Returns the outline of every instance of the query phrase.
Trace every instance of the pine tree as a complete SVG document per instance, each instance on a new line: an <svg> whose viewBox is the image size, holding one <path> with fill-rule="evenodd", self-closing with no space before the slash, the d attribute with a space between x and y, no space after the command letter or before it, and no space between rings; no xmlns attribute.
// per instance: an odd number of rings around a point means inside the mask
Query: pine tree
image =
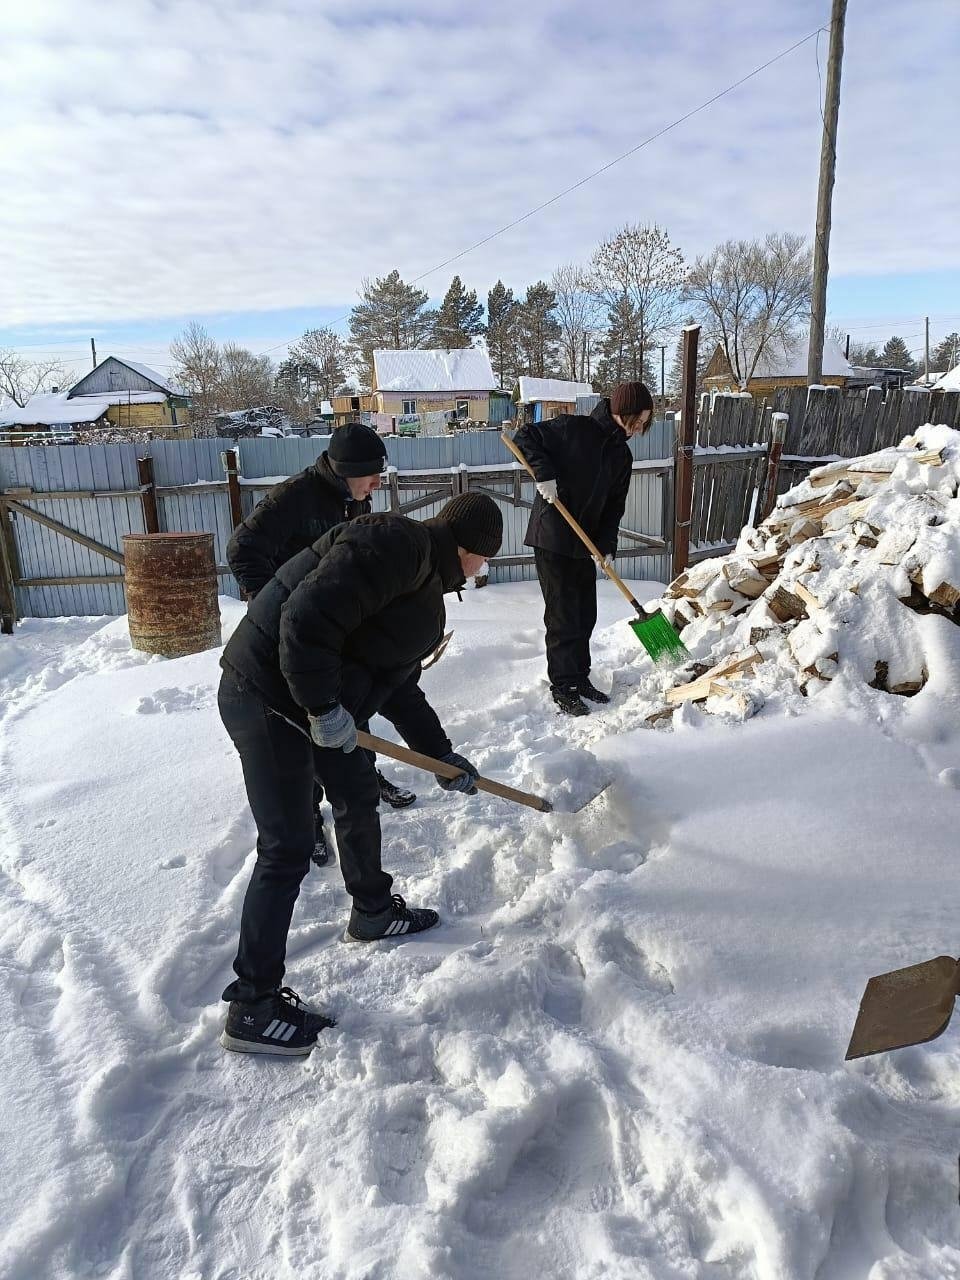
<svg viewBox="0 0 960 1280"><path fill-rule="evenodd" d="M851 342L848 359L851 365L863 367L878 367L881 362L879 353L874 345Z"/></svg>
<svg viewBox="0 0 960 1280"><path fill-rule="evenodd" d="M557 365L557 347L561 329L554 313L556 298L552 289L542 280L528 287L524 300L517 309L517 336L524 372L535 377L550 377Z"/></svg>
<svg viewBox="0 0 960 1280"><path fill-rule="evenodd" d="M453 280L444 298L437 316L434 332L434 341L440 349L457 349L471 346L473 338L483 332L482 317L484 307L478 302L476 292L466 290L458 274Z"/></svg>
<svg viewBox="0 0 960 1280"><path fill-rule="evenodd" d="M506 288L501 279L488 293L487 308L488 323L486 328L487 346L500 387L511 387L516 380L518 373L517 314L518 305L511 289Z"/></svg>
<svg viewBox="0 0 960 1280"><path fill-rule="evenodd" d="M915 374L917 366L912 358L904 340L897 335L889 339L880 354L880 363L881 367L900 369L911 375Z"/></svg>
<svg viewBox="0 0 960 1280"><path fill-rule="evenodd" d="M930 370L940 373L948 372L960 363L960 334L953 332L945 337L935 348L931 356Z"/></svg>
<svg viewBox="0 0 960 1280"><path fill-rule="evenodd" d="M625 294L608 310L607 328L600 346L601 357L593 380L606 392L621 382L642 381L655 393L659 388L659 373L655 371L652 360L653 349L644 351L641 342L637 309Z"/></svg>
<svg viewBox="0 0 960 1280"><path fill-rule="evenodd" d="M376 349L405 350L426 346L431 341L437 313L427 308L428 294L401 280L395 268L387 277L363 281L362 302L352 309L350 319L351 344L353 352L369 385L373 374L372 352Z"/></svg>

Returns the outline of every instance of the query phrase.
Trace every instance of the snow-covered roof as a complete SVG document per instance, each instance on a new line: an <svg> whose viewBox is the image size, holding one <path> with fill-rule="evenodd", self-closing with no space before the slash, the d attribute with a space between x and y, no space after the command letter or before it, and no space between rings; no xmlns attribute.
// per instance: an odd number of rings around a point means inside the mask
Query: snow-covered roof
<svg viewBox="0 0 960 1280"><path fill-rule="evenodd" d="M39 393L31 397L23 408L9 402L0 408L0 426L16 426L70 424L96 421L106 413L112 402L109 397L78 397L70 400L66 392Z"/></svg>
<svg viewBox="0 0 960 1280"><path fill-rule="evenodd" d="M809 336L802 334L782 341L774 340L761 357L753 374L753 378L807 378ZM834 339L826 338L824 342L822 376L851 377L853 371L840 346Z"/></svg>
<svg viewBox="0 0 960 1280"><path fill-rule="evenodd" d="M169 393L180 396L187 394L179 385L146 365L130 360L117 357L112 358L148 379Z"/></svg>
<svg viewBox="0 0 960 1280"><path fill-rule="evenodd" d="M541 401L564 402L574 403L579 396L586 396L594 394L592 384L558 379L540 378L521 376L519 380L519 399L521 403L531 403Z"/></svg>
<svg viewBox="0 0 960 1280"><path fill-rule="evenodd" d="M934 384L932 389L941 390L960 390L960 364L959 364L940 377Z"/></svg>
<svg viewBox="0 0 960 1280"><path fill-rule="evenodd" d="M380 391L412 392L496 390L498 386L487 352L479 347L453 350L435 349L405 350L382 350L373 352L376 389Z"/></svg>

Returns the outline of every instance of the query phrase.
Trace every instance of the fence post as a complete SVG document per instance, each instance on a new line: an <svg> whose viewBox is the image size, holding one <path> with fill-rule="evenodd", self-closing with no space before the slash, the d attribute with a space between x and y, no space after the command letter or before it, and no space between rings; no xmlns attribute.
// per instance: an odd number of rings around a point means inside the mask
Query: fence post
<svg viewBox="0 0 960 1280"><path fill-rule="evenodd" d="M241 493L239 483L239 469L238 456L235 449L223 451L221 458L226 475L231 515L232 528L237 528L242 521Z"/></svg>
<svg viewBox="0 0 960 1280"><path fill-rule="evenodd" d="M141 499L145 532L149 534L160 533L156 498L153 459L150 455L137 459L138 476L141 488Z"/></svg>
<svg viewBox="0 0 960 1280"><path fill-rule="evenodd" d="M17 621L14 564L11 553L12 531L10 526L11 514L4 500L0 496L0 634L12 635Z"/></svg>
<svg viewBox="0 0 960 1280"><path fill-rule="evenodd" d="M690 532L692 508L694 450L697 426L696 382L697 372L697 355L700 325L684 327L682 338L683 353L682 376L682 412L679 436L675 448L675 465L676 475L672 573L675 578L685 571L689 562Z"/></svg>
<svg viewBox="0 0 960 1280"><path fill-rule="evenodd" d="M771 416L771 439L769 449L765 491L757 524L761 523L771 512L775 504L777 494L779 470L788 421L788 414L775 411Z"/></svg>

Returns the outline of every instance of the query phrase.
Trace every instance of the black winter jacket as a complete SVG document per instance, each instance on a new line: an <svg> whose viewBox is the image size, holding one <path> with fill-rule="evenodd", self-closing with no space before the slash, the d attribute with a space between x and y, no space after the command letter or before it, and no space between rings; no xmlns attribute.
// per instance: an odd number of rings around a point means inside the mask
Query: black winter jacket
<svg viewBox="0 0 960 1280"><path fill-rule="evenodd" d="M559 497L604 555L616 553L618 528L625 509L633 460L625 432L610 416L609 400L601 400L590 416L564 415L542 422L525 425L517 432L514 440L530 464L538 481L556 479ZM587 549L559 514L537 494L525 538L526 545L577 558L590 557Z"/></svg>
<svg viewBox="0 0 960 1280"><path fill-rule="evenodd" d="M306 727L307 712L318 714L340 701L360 724L377 712L390 719L410 748L442 757L453 748L419 686L420 663L442 639L445 622L444 592L458 589L464 582L455 539L446 523L433 520L418 522L395 514L374 514L337 526L282 566L255 599L225 648L220 664L271 708Z"/></svg>
<svg viewBox="0 0 960 1280"><path fill-rule="evenodd" d="M276 485L234 532L227 547L227 561L246 598L254 598L285 561L311 545L323 534L339 523L370 512L371 500L352 500L347 483L334 473L325 451L315 463L299 474Z"/></svg>

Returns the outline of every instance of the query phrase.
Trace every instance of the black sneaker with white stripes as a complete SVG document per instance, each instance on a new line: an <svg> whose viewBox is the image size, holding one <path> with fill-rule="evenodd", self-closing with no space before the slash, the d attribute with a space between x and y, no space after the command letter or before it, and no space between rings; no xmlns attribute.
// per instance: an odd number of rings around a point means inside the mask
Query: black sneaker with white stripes
<svg viewBox="0 0 960 1280"><path fill-rule="evenodd" d="M376 915L367 915L354 908L344 935L344 942L373 942L385 939L400 940L433 927L439 923L439 913L430 909L408 908L401 895L393 895L390 906Z"/></svg>
<svg viewBox="0 0 960 1280"><path fill-rule="evenodd" d="M226 1023L220 1038L221 1047L231 1051L286 1056L305 1056L311 1052L322 1030L336 1025L334 1020L310 1010L292 989L285 987L252 1002L232 1001L229 1005Z"/></svg>
<svg viewBox="0 0 960 1280"><path fill-rule="evenodd" d="M390 781L378 769L377 774L381 799L393 808L400 809L408 807L416 802L416 794L408 789L399 786Z"/></svg>
<svg viewBox="0 0 960 1280"><path fill-rule="evenodd" d="M318 867L324 867L328 864L330 857L330 850L326 838L322 817L318 811L315 816L315 842L313 851L311 855L311 862Z"/></svg>

